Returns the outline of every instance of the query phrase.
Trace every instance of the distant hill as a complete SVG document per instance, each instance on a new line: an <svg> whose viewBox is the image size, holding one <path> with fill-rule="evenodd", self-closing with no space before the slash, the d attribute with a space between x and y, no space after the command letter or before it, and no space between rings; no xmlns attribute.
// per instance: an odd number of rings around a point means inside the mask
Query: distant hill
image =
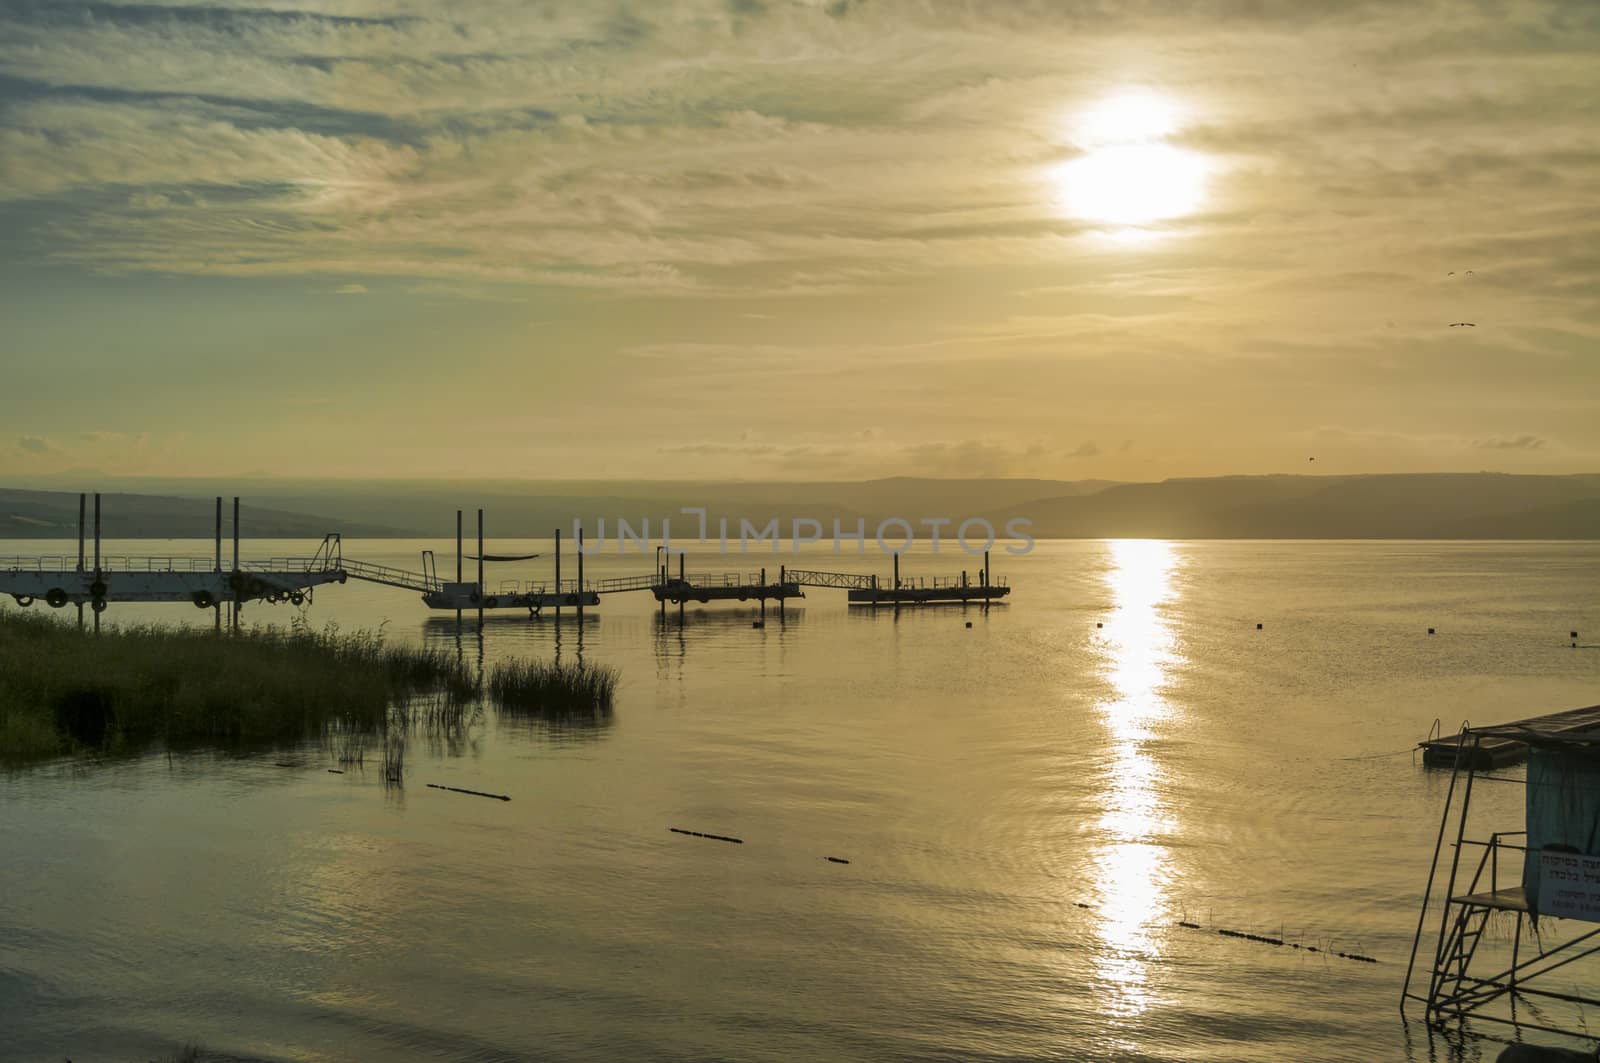
<svg viewBox="0 0 1600 1063"><path fill-rule="evenodd" d="M1532 476L1482 473L1349 476L1273 476L1167 480L1159 483L1117 485L1089 495L1038 499L994 513L994 520L1013 515L1030 517L1035 537L1286 538L1413 538L1438 539L1525 538L1600 538L1600 479L1587 476Z"/></svg>
<svg viewBox="0 0 1600 1063"><path fill-rule="evenodd" d="M847 529L864 520L869 535L885 517L905 519L987 517L1000 529L1010 517L1028 518L1034 537L1287 538L1600 539L1600 475L1540 476L1480 473L1346 476L1251 476L1176 479L1153 483L995 479L950 480L903 478L856 482L758 483L695 481L237 481L118 481L118 487L149 490L105 495L107 537L206 537L212 527L212 494L240 495L250 500L241 523L251 537L318 537L331 530L353 537L451 537L457 508L465 509L469 533L477 506L483 506L490 538L542 537L580 517L593 533L601 517L614 537L618 517L639 526L647 517L657 539L663 518L671 518L678 538L694 534L696 521L679 512L685 506L705 506L712 538L719 515L727 517L734 537L741 517L759 526L774 518L785 535L798 517L819 520L828 536L835 518ZM77 495L63 492L0 489L0 538L75 536Z"/></svg>
<svg viewBox="0 0 1600 1063"><path fill-rule="evenodd" d="M574 518L582 518L590 530L604 517L610 535L621 517L639 528L646 517L658 537L663 519L671 519L678 535L695 526L695 518L681 514L682 507L706 507L713 536L718 516L728 517L735 534L741 517L759 526L774 518L786 533L798 517L821 520L828 535L836 517L846 529L865 519L870 532L883 517L898 516L915 523L923 518L960 518L1042 497L1068 497L1105 488L1109 481L1061 481L1037 479L953 480L895 478L868 481L778 483L695 481L454 481L432 480L340 481L127 479L115 482L120 489L169 497L182 496L210 505L207 495L239 495L258 506L265 504L287 514L328 514L312 520L348 534L453 537L456 508L465 509L467 529L474 527L476 509L483 506L490 537L547 537L556 526L570 531ZM94 482L61 484L75 490L94 489ZM76 521L76 494L66 498ZM209 516L199 524L201 535L210 527ZM48 534L23 531L0 535Z"/></svg>
<svg viewBox="0 0 1600 1063"><path fill-rule="evenodd" d="M214 500L121 493L101 493L102 533L103 538L207 538L215 532ZM0 489L0 538L76 538L78 526L78 497L77 493ZM320 538L331 531L354 536L386 536L396 534L392 528L241 504L240 524L244 534L252 538ZM93 535L93 498L86 505L85 535ZM231 535L231 499L225 502L225 534Z"/></svg>

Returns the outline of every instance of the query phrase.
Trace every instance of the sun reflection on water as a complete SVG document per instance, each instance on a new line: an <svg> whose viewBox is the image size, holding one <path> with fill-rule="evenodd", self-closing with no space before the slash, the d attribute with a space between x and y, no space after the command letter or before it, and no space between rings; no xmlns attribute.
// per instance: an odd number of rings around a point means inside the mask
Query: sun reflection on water
<svg viewBox="0 0 1600 1063"><path fill-rule="evenodd" d="M1181 559L1171 545L1162 541L1126 541L1110 542L1111 565L1105 577L1114 608L1102 631L1105 675L1112 694L1096 708L1109 733L1111 758L1103 772L1102 814L1095 827L1094 876L1099 895L1097 931L1102 942L1095 965L1104 987L1103 1003L1113 1014L1136 1015L1153 1003L1145 968L1160 943L1149 930L1165 909L1168 859L1160 838L1173 826L1158 792L1164 775L1161 763L1145 749L1157 726L1171 711L1164 694L1168 676L1177 659L1174 631L1162 608L1174 597L1173 574Z"/></svg>

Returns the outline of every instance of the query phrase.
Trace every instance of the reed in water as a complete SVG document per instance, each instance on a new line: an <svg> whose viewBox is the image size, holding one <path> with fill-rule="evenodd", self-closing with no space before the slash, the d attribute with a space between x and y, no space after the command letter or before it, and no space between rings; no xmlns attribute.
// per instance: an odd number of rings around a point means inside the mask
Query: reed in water
<svg viewBox="0 0 1600 1063"><path fill-rule="evenodd" d="M0 759L25 760L68 753L132 751L158 741L174 746L201 743L227 744L300 739L335 726L343 731L382 730L392 707L420 694L435 693L451 701L477 698L474 677L455 656L444 651L385 645L381 632L342 632L332 626L318 632L301 623L289 629L263 628L228 637L201 630L153 625L114 627L94 636L50 617L0 610Z"/></svg>
<svg viewBox="0 0 1600 1063"><path fill-rule="evenodd" d="M524 659L513 659L497 663L491 671L488 682L489 695L502 711L554 717L582 713L609 712L618 680L618 670L609 666L585 662L539 661Z"/></svg>

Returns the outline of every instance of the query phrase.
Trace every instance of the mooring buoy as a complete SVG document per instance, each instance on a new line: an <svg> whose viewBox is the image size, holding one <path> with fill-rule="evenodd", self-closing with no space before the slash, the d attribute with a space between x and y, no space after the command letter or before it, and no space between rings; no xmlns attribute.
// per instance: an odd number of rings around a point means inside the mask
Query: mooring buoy
<svg viewBox="0 0 1600 1063"><path fill-rule="evenodd" d="M1428 635L1435 635L1435 628L1430 627L1426 630Z"/></svg>

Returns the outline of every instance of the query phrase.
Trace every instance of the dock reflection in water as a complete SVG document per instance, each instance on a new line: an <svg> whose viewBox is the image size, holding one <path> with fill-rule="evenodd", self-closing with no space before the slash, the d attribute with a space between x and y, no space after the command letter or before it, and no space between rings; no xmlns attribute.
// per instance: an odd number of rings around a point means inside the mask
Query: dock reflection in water
<svg viewBox="0 0 1600 1063"><path fill-rule="evenodd" d="M1181 554L1165 541L1129 541L1111 542L1105 580L1114 608L1102 632L1101 658L1109 695L1097 705L1098 715L1109 736L1110 757L1101 774L1103 813L1096 826L1095 880L1098 891L1098 933L1103 947L1096 961L1097 974L1103 980L1102 1003L1114 1014L1133 1017L1155 1003L1145 968L1158 957L1160 941L1149 930L1166 915L1169 866L1162 838L1173 830L1171 812L1161 798L1162 765L1146 746L1173 711L1164 694L1170 670L1177 662L1174 631L1163 607L1174 598L1173 573L1181 563Z"/></svg>

